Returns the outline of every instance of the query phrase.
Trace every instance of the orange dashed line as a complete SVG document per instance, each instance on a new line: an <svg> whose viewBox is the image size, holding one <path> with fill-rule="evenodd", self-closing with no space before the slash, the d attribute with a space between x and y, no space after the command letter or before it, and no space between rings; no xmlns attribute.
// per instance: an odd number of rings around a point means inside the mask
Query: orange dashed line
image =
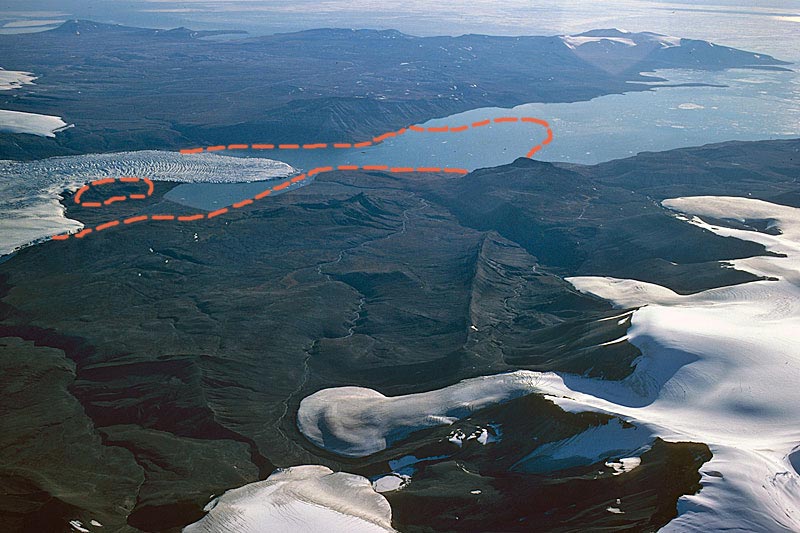
<svg viewBox="0 0 800 533"><path fill-rule="evenodd" d="M245 200L232 204L232 207L237 209L251 204L254 203L252 199L245 199Z"/></svg>
<svg viewBox="0 0 800 533"><path fill-rule="evenodd" d="M123 201L127 200L127 197L123 196L112 196L104 201L103 204L105 205L109 205L115 202Z"/></svg>
<svg viewBox="0 0 800 533"><path fill-rule="evenodd" d="M74 198L74 202L78 204L80 204L80 198L83 194L89 190L89 186L88 185L84 185L79 189Z"/></svg>
<svg viewBox="0 0 800 533"><path fill-rule="evenodd" d="M208 213L206 216L210 219L228 212L229 210L227 207L225 208L219 209Z"/></svg>
<svg viewBox="0 0 800 533"><path fill-rule="evenodd" d="M327 166L325 167L318 167L311 170L307 173L309 177L319 173L329 172L333 170L333 166Z"/></svg>
<svg viewBox="0 0 800 533"><path fill-rule="evenodd" d="M388 138L395 137L397 134L394 132L388 132L381 135L374 138L373 137L373 142L378 143L379 143Z"/></svg>
<svg viewBox="0 0 800 533"><path fill-rule="evenodd" d="M129 199L145 199L154 193L154 184L151 179L128 176L117 178L101 178L81 187L74 196L74 202L85 207L100 207ZM529 150L526 157L531 157L553 140L553 133L548 122L534 117L498 117L475 122L468 125L431 127L427 128L415 125L382 134L368 141L353 144L349 143L336 143L282 144L276 145L280 149L314 149L331 147L338 148L364 148L381 142L385 139L401 135L408 131L421 132L461 132L471 128L486 126L492 123L531 123L545 128L546 138ZM146 194L131 194L127 196L113 196L102 202L81 202L82 195L89 191L90 187L110 184L117 181L125 183L145 182L148 187ZM419 172L461 174L468 174L468 169L449 167L389 167L385 165L338 165L335 170L346 171L353 171L361 169L367 171L387 171L396 173ZM165 214L148 216L142 215L127 218L121 221L126 225L148 220L161 221L172 221L176 220L184 222L214 218L229 212L229 206L204 214L184 215L178 216ZM249 205L270 195L275 191L287 189L291 184L300 182L317 174L334 170L333 166L314 168L306 174L300 174L254 196L231 205L235 209ZM276 149L275 144L235 144L211 146L204 148L181 149L180 154L194 154L206 151L211 152L226 150L267 150ZM93 229L87 228L73 235L67 234L54 235L50 239L62 241L74 237L79 239L91 233ZM97 225L93 230L97 232L120 225L119 219Z"/></svg>
<svg viewBox="0 0 800 533"><path fill-rule="evenodd" d="M178 221L192 221L199 220L204 218L206 217L202 214L197 214L193 215L189 215L179 216L177 218Z"/></svg>
<svg viewBox="0 0 800 533"><path fill-rule="evenodd" d="M523 122L530 123L534 123L542 126L546 128L549 128L549 124L545 121L534 117L522 117L520 120Z"/></svg>
<svg viewBox="0 0 800 533"><path fill-rule="evenodd" d="M101 224L95 227L95 231L101 231L105 229L119 225L121 223L117 220L115 220L105 223Z"/></svg>

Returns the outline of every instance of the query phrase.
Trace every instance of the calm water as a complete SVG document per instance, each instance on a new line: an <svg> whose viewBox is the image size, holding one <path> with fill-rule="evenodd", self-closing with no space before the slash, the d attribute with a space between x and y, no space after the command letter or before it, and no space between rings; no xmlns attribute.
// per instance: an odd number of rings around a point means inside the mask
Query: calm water
<svg viewBox="0 0 800 533"><path fill-rule="evenodd" d="M795 72L735 69L724 72L667 70L654 73L669 82L654 82L653 90L600 97L588 102L522 105L512 109L483 108L427 122L423 126L459 125L499 116L534 116L549 121L554 132L554 141L534 157L541 160L590 164L631 156L643 151L658 151L732 140L756 140L800 137L800 76ZM473 169L507 164L524 155L545 136L541 126L514 124L496 124L459 133L410 133L363 150L327 150L254 152L241 157L267 157L281 160L304 172L317 166L383 164L393 166L449 166ZM183 184L170 194L168 199L198 208L211 210L254 195L263 189L259 183L233 184ZM657 87L665 83L706 83L723 87Z"/></svg>
<svg viewBox="0 0 800 533"><path fill-rule="evenodd" d="M736 69L717 73L678 70L658 71L658 75L672 83L704 82L725 87L658 87L650 91L600 97L588 102L522 105L512 109L483 108L427 122L423 126L459 125L499 116L535 116L550 122L555 136L552 143L536 155L536 159L591 164L634 155L642 151L657 151L731 140L781 139L800 136L800 76L794 72L760 71ZM276 158L304 170L318 166L346 164L385 164L397 166L452 166L472 169L506 164L523 155L544 137L544 130L537 125L493 124L489 126L458 133L409 133L376 146L361 150L328 150L268 152L252 155Z"/></svg>

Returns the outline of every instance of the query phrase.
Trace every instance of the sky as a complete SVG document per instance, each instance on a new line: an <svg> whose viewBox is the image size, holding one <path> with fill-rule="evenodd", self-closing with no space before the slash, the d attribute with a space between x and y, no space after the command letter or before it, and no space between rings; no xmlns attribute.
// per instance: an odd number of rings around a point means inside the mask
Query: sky
<svg viewBox="0 0 800 533"><path fill-rule="evenodd" d="M634 31L650 31L683 37L711 40L718 43L769 53L788 59L800 60L800 0L716 0L708 2L685 0L612 0L598 1L576 0L434 0L54 0L0 0L0 32L29 31L57 21L76 18L138 26L165 28L184 26L194 29L242 29L256 35L324 27L395 29L415 35L481 33L503 35L548 35L580 32L596 28L616 27Z"/></svg>

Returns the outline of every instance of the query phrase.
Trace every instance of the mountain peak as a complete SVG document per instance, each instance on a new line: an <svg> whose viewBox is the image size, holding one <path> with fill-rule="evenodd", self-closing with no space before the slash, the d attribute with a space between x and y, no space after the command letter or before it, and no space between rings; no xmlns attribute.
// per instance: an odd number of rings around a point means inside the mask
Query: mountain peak
<svg viewBox="0 0 800 533"><path fill-rule="evenodd" d="M68 20L59 26L49 31L52 33L97 33L124 29L128 30L133 29L121 25L102 23L87 20L77 19L71 19L73 20Z"/></svg>

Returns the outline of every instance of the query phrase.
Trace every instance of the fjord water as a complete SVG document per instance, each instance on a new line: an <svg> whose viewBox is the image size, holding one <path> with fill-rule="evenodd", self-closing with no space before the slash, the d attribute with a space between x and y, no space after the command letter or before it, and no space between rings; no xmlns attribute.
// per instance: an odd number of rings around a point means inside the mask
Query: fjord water
<svg viewBox="0 0 800 533"><path fill-rule="evenodd" d="M481 108L426 122L423 127L457 126L502 116L534 116L550 122L555 139L533 157L544 161L592 164L628 157L644 151L659 151L733 140L758 140L800 137L800 75L795 71L742 69L714 72L673 69L650 73L652 90L602 96L589 101L568 103L530 103L511 108ZM410 131L376 145L358 150L326 149L229 153L240 157L275 158L303 171L322 166L353 165L385 165L403 167L439 166L465 168L471 170L507 164L524 155L545 138L544 127L529 123L494 124L461 132L423 133ZM214 210L259 193L265 187L259 183L185 183L166 195L170 200L199 209Z"/></svg>
<svg viewBox="0 0 800 533"><path fill-rule="evenodd" d="M653 90L598 97L590 101L569 103L532 103L511 108L482 108L426 122L425 127L456 126L501 116L534 116L550 122L555 137L552 143L534 157L539 160L591 164L632 156L643 151L658 151L732 140L759 140L797 137L800 133L800 76L792 71L733 69L719 72L676 70L666 70L647 74L668 81L653 81ZM262 156L277 158L303 170L319 166L346 164L384 164L392 166L449 166L473 169L506 164L525 154L545 137L544 129L534 124L494 124L457 133L423 133L411 132L360 151L334 149L292 152L266 152ZM676 84L705 84L709 86L668 86Z"/></svg>
<svg viewBox="0 0 800 533"><path fill-rule="evenodd" d="M510 109L482 108L427 122L422 126L460 125L498 116L534 116L549 121L554 133L554 141L534 157L540 160L590 164L631 156L642 151L657 151L731 140L755 140L800 137L800 77L795 71L734 69L720 72L673 70L650 73L654 78L652 90L599 97L590 101L570 103L530 103ZM472 169L508 164L544 139L544 129L534 124L493 124L459 133L410 133L361 150L328 149L299 151L229 152L225 156L279 159L302 171L319 166L381 164L393 166L448 166ZM54 232L72 230L75 223L64 218L62 209L51 207L58 197L53 183L74 182L75 172L59 164L48 165L47 161L36 163L14 163L17 175L29 175L24 166L49 167L47 182L10 180L17 192L13 198L47 198L39 201L48 216L57 218L49 224ZM244 183L186 183L173 190L167 198L178 203L201 209L213 210L259 193L264 187L261 182ZM0 255L42 236L42 229L22 228L13 222ZM271 177L270 173L258 173L249 177L229 176L232 181L249 181ZM676 87L668 85L698 83L709 85ZM136 169L151 176L157 169ZM74 156L74 160L89 159L96 156ZM209 156L175 156L205 159ZM180 181L195 181L183 176ZM181 161L191 167L193 161ZM41 190L44 182L49 192Z"/></svg>

